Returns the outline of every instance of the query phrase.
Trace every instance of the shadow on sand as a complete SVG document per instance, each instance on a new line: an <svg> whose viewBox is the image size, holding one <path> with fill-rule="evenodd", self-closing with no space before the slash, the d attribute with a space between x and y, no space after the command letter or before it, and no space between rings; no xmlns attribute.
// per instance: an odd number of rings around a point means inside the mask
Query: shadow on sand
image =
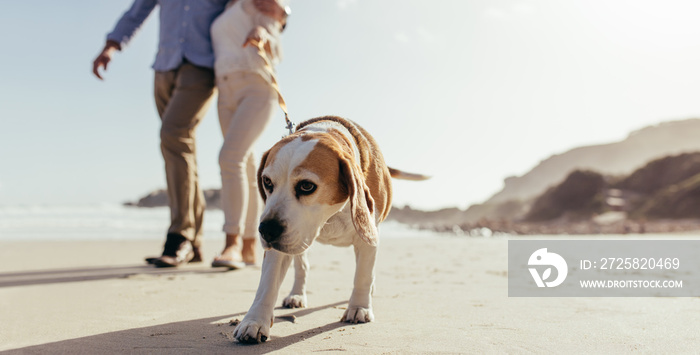
<svg viewBox="0 0 700 355"><path fill-rule="evenodd" d="M157 268L147 265L96 267L64 269L55 269L8 273L0 273L0 288L19 286L52 284L58 283L88 281L123 278L135 275L166 275L187 273L210 274L225 272L230 271L225 268L199 268L193 264L177 268Z"/></svg>
<svg viewBox="0 0 700 355"><path fill-rule="evenodd" d="M347 323L336 322L281 337L274 336L274 325L272 339L260 344L242 344L233 340L233 327L221 320L242 317L246 313L238 313L219 317L205 318L113 332L33 346L6 351L4 354L44 354L48 353L75 354L132 353L205 354L228 354L232 353L255 354L263 354L282 349L294 344L332 331L339 328L347 326ZM307 308L275 318L275 323L292 322L291 319L297 319L314 312L339 306L348 303L344 301L313 308ZM339 349L324 349L330 351Z"/></svg>

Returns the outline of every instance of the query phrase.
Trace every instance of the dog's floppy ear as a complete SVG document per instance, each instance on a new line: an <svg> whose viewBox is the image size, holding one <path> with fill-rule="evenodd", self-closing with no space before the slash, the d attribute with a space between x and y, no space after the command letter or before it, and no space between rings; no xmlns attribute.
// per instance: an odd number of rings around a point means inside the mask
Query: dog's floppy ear
<svg viewBox="0 0 700 355"><path fill-rule="evenodd" d="M269 150L264 153L259 166L257 173L257 180L258 190L264 202L266 201L266 197L267 197L263 182L262 181L262 173L265 167L270 151L271 150Z"/></svg>
<svg viewBox="0 0 700 355"><path fill-rule="evenodd" d="M364 180L365 180L360 168L354 161L346 156L340 158L340 167L341 181L346 187L349 194L352 221L357 233L361 236L364 241L373 246L376 246L378 241L378 232L375 220L374 205L374 201L369 190Z"/></svg>

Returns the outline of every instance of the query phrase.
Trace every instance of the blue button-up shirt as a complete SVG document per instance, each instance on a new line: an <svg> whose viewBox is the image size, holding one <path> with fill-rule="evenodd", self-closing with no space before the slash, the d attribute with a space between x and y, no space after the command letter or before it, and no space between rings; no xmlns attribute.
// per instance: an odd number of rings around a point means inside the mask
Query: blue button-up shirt
<svg viewBox="0 0 700 355"><path fill-rule="evenodd" d="M135 0L130 9L126 11L117 23L113 31L107 35L107 39L121 44L122 48L127 45L144 22L158 4L160 8L160 32L158 49L153 69L157 71L167 71L179 67L185 59L198 66L213 68L214 64L214 57L210 33L210 27L215 18L222 13L228 0Z"/></svg>

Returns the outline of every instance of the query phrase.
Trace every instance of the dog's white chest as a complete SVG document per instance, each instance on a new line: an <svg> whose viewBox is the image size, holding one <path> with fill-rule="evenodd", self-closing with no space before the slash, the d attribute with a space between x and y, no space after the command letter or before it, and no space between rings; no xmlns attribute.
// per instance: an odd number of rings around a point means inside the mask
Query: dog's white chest
<svg viewBox="0 0 700 355"><path fill-rule="evenodd" d="M339 212L334 215L329 219L321 230L316 240L321 243L336 246L348 246L352 245L355 238L358 237L352 222L350 208L348 204Z"/></svg>

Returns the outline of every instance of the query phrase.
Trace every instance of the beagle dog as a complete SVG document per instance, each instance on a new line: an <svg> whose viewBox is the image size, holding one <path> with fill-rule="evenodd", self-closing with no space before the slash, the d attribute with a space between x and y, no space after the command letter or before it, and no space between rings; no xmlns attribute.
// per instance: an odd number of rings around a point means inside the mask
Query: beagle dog
<svg viewBox="0 0 700 355"><path fill-rule="evenodd" d="M294 133L282 139L263 155L258 172L258 186L265 205L259 228L262 244L265 250L260 283L252 306L234 332L235 338L241 342L257 343L267 340L274 318L273 311L282 281L293 259L295 267L295 278L291 293L283 300L283 306L290 308L305 307L307 303L305 284L309 265L306 252L313 241L343 247L353 245L356 257L354 287L346 310L341 320L352 323L371 322L374 318L372 307L372 293L375 276L374 270L378 240L377 225L387 217L391 206L392 190L391 177L413 180L422 180L428 177L388 168L375 140L362 128L353 122L339 117L327 116L312 119L301 123Z"/></svg>

